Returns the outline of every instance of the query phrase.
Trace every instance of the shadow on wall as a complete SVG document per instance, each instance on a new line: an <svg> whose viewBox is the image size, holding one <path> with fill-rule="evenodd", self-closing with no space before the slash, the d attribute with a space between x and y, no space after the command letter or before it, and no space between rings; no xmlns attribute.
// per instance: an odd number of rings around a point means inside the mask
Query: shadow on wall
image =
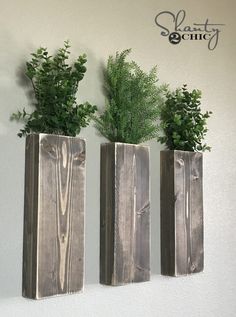
<svg viewBox="0 0 236 317"><path fill-rule="evenodd" d="M5 49L0 52L1 61L0 78L0 92L1 98L0 121L0 143L1 147L0 162L1 169L0 186L0 230L1 234L0 245L0 298L15 297L21 295L21 290L23 231L23 225L24 175L24 140L20 140L16 135L19 127L9 121L10 115L21 104L22 92L18 86L15 66L22 64L22 51L19 50L18 42L3 28L0 31L1 42Z"/></svg>
<svg viewBox="0 0 236 317"><path fill-rule="evenodd" d="M152 140L149 144L150 144L150 160L151 166L150 170L151 196L151 276L155 274L161 274L160 246L160 152L163 148L156 140Z"/></svg>
<svg viewBox="0 0 236 317"><path fill-rule="evenodd" d="M1 220L0 225L1 238L0 242L0 297L13 297L21 295L22 251L23 241L23 197L24 193L23 189L24 179L24 142L19 141L14 133L9 133L6 135L0 135L1 153L0 164L2 168L1 174L2 174L0 186L1 203L0 204L0 216Z"/></svg>

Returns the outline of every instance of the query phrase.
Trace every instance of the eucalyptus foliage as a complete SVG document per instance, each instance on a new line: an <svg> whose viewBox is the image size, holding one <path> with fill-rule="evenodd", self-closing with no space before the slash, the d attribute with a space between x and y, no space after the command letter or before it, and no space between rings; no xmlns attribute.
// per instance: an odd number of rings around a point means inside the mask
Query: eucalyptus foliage
<svg viewBox="0 0 236 317"><path fill-rule="evenodd" d="M162 96L165 86L159 87L156 84L158 80L156 67L152 68L149 73L145 73L134 61L128 62L126 59L131 50L127 49L120 53L116 53L115 57L111 56L108 59L107 66L104 72L104 84L106 99L105 110L99 117L95 117L96 126L100 133L112 142L119 142L137 144L148 140L157 137L158 128L156 123L159 113L159 105L164 101Z"/></svg>
<svg viewBox="0 0 236 317"><path fill-rule="evenodd" d="M165 103L162 105L160 115L160 129L163 135L158 137L158 141L166 145L168 149L172 150L195 151L210 151L210 147L203 143L203 140L208 130L207 127L207 120L212 112L208 111L204 113L201 112L200 103L201 105L201 91L195 89L189 92L186 85L183 85L183 87L172 92L167 92Z"/></svg>
<svg viewBox="0 0 236 317"><path fill-rule="evenodd" d="M25 125L17 135L21 137L30 133L39 133L58 134L70 136L74 136L80 132L81 128L87 126L92 114L96 112L96 107L91 105L87 102L83 104L77 104L76 99L76 95L79 83L83 78L86 71L85 64L87 60L85 54L78 57L76 61L70 66L68 63L70 52L69 50L70 46L68 41L64 41L64 47L60 48L54 56L49 55L47 48L39 48L36 52L32 54L32 60L26 63L26 76L31 82L35 99L35 110L31 113L27 113L25 109L12 115L12 119L23 121Z"/></svg>

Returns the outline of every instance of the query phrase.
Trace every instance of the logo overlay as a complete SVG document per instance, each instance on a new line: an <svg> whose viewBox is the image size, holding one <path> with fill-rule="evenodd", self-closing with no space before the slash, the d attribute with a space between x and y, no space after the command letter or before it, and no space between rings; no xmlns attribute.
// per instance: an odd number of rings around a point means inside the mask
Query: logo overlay
<svg viewBox="0 0 236 317"><path fill-rule="evenodd" d="M181 10L176 14L169 11L163 11L157 14L155 18L155 22L158 27L162 29L160 34L163 36L168 37L170 43L174 45L178 44L182 41L190 40L191 41L195 41L195 40L208 42L208 49L213 50L217 47L219 40L219 36L221 31L220 27L226 24L215 24L209 23L209 19L207 17L204 23L194 23L191 25L185 25L184 23L186 16L186 10Z"/></svg>

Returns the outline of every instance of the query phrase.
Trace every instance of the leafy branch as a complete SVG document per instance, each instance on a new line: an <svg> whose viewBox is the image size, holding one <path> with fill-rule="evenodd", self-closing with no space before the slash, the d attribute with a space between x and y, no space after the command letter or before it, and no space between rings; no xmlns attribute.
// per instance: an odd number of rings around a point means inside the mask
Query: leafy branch
<svg viewBox="0 0 236 317"><path fill-rule="evenodd" d="M86 71L85 65L87 61L86 55L84 54L78 57L76 61L71 65L67 64L70 54L69 50L70 46L68 41L64 41L64 47L60 48L54 56L49 55L47 48L39 48L32 56L32 60L26 63L26 70L25 75L30 80L36 101L35 106L35 110L31 113L27 113L25 109L12 114L11 119L24 122L25 126L18 134L19 137L32 133L40 133L59 134L71 136L75 136L80 133L81 128L87 126L92 116L98 108L91 105L87 102L83 104L77 104L76 99L76 95L79 83L83 78Z"/></svg>
<svg viewBox="0 0 236 317"><path fill-rule="evenodd" d="M111 56L108 59L107 66L104 73L104 85L106 97L105 111L99 117L95 117L96 126L100 133L112 142L120 142L137 144L156 137L158 129L156 122L158 118L159 112L158 106L163 102L163 96L164 86L158 87L156 84L158 80L156 67L152 68L149 73L145 73L134 61L129 62L125 60L132 50L128 49L116 54L115 57Z"/></svg>
<svg viewBox="0 0 236 317"><path fill-rule="evenodd" d="M165 103L161 106L160 119L160 127L161 135L158 136L158 141L166 145L168 149L172 150L195 151L210 151L210 147L203 143L203 140L208 130L207 127L207 120L213 112L209 111L202 113L200 107L201 101L201 91L194 89L191 93L187 89L187 85L183 85L183 87L172 92L167 92Z"/></svg>

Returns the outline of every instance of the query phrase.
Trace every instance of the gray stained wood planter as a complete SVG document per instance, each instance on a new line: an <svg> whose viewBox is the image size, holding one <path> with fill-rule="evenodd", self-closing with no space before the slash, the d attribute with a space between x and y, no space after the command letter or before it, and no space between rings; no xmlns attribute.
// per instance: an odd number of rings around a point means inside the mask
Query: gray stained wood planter
<svg viewBox="0 0 236 317"><path fill-rule="evenodd" d="M101 145L101 185L100 208L100 283L110 285L121 285L133 282L142 282L150 280L150 211L149 188L149 147L145 146L119 143L107 143Z"/></svg>
<svg viewBox="0 0 236 317"><path fill-rule="evenodd" d="M191 274L203 271L204 261L203 232L203 200L202 177L202 153L179 151L170 151L161 151L161 272L163 275L176 276Z"/></svg>
<svg viewBox="0 0 236 317"><path fill-rule="evenodd" d="M23 264L23 296L28 298L35 299L61 294L78 292L83 289L84 271L84 220L85 188L85 141L78 138L45 134L33 134L26 137L25 164L25 192L24 225Z"/></svg>

